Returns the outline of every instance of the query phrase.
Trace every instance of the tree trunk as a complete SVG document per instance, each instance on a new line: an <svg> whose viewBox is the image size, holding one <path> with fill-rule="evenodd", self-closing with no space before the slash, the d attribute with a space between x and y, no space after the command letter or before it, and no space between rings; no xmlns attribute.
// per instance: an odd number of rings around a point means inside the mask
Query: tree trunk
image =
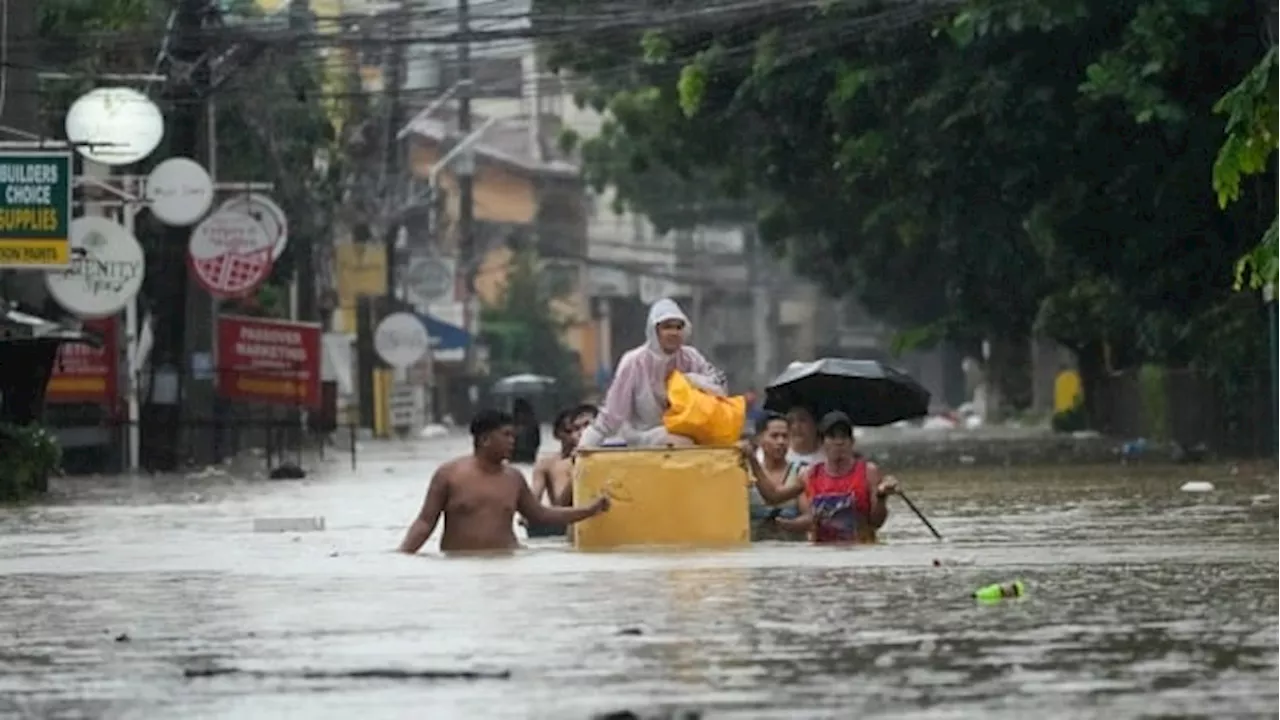
<svg viewBox="0 0 1280 720"><path fill-rule="evenodd" d="M1026 338L995 338L990 341L990 358L986 364L989 409L992 421L997 421L1003 418L1006 410L1024 410L1030 406L1032 397L1030 345Z"/></svg>
<svg viewBox="0 0 1280 720"><path fill-rule="evenodd" d="M1110 409L1105 392L1107 372L1102 342L1093 342L1082 346L1072 348L1076 355L1082 390L1084 398L1085 412L1089 427L1104 432L1110 430Z"/></svg>

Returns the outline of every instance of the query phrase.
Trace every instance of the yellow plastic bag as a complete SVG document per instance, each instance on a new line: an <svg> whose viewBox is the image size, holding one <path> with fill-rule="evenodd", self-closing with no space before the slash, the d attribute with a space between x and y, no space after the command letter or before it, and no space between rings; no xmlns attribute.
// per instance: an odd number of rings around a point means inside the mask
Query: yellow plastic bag
<svg viewBox="0 0 1280 720"><path fill-rule="evenodd" d="M746 400L744 396L722 397L702 390L692 385L683 373L675 370L667 379L668 408L663 415L663 423L668 432L691 438L696 444L706 446L727 446L738 442L746 417Z"/></svg>

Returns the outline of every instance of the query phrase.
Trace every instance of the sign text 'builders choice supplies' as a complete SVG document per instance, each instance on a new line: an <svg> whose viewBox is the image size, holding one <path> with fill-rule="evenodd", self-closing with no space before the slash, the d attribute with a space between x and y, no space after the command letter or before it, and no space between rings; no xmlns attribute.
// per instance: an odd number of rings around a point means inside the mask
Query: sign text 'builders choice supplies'
<svg viewBox="0 0 1280 720"><path fill-rule="evenodd" d="M59 153L27 151L0 153L0 267L41 268L55 268L68 266L70 260L69 239L71 216L72 159L70 153Z"/></svg>
<svg viewBox="0 0 1280 720"><path fill-rule="evenodd" d="M314 408L321 405L320 375L321 329L318 324L233 316L222 316L218 318L216 371L219 395L230 400Z"/></svg>
<svg viewBox="0 0 1280 720"><path fill-rule="evenodd" d="M46 389L45 397L47 402L55 404L86 403L103 405L114 411L117 405L120 367L118 332L118 315L84 321L84 327L101 335L103 344L98 348L82 343L63 343L59 345L51 376Z"/></svg>

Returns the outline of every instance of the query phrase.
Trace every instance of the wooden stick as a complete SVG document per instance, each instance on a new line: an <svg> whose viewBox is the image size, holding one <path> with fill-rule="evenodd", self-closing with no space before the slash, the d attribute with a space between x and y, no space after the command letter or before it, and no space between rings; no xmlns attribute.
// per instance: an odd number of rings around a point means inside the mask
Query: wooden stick
<svg viewBox="0 0 1280 720"><path fill-rule="evenodd" d="M937 540L941 541L943 538L928 519L902 491L898 491L897 494L909 507L915 514L926 526Z"/></svg>

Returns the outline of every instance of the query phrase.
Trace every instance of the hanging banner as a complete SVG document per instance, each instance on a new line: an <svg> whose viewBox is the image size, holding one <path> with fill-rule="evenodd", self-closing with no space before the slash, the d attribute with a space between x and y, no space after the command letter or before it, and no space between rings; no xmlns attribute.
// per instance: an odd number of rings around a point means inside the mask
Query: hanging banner
<svg viewBox="0 0 1280 720"><path fill-rule="evenodd" d="M83 321L85 328L101 335L103 339L102 347L97 348L81 343L63 343L59 347L51 376L46 389L46 402L58 404L82 403L103 405L114 408L117 401L119 371L118 316Z"/></svg>
<svg viewBox="0 0 1280 720"><path fill-rule="evenodd" d="M234 316L219 316L217 330L217 388L220 396L229 400L313 408L321 406L321 328L319 324Z"/></svg>

